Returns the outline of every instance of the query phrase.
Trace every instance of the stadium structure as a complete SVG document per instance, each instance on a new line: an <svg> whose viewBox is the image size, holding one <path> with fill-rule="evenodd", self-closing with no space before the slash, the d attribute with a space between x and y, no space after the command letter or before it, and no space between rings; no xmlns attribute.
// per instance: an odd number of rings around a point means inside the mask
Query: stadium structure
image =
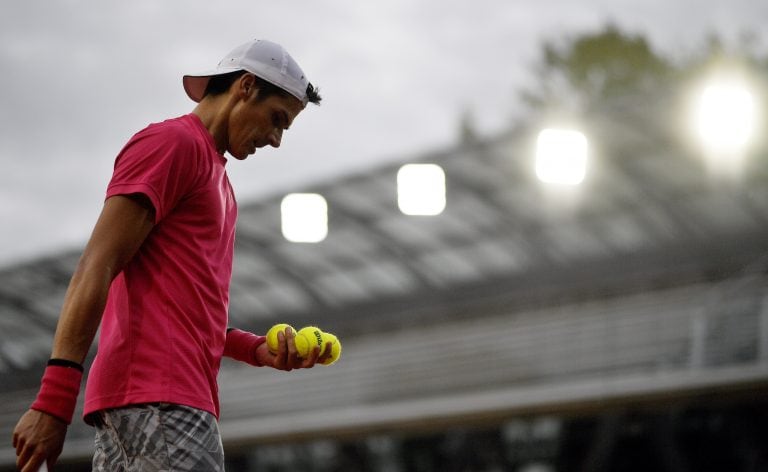
<svg viewBox="0 0 768 472"><path fill-rule="evenodd" d="M311 185L301 190L322 195L328 206L328 237L315 244L288 242L281 233L280 195L241 205L231 295L231 325L263 333L276 322L319 326L340 336L344 351L337 365L287 373L224 361L220 377L222 409L221 424L229 470L388 471L768 471L768 331L768 182L759 162L739 180L716 179L695 155L605 117L589 122L590 169L583 183L563 194L536 180L531 163L534 128L523 126L497 136L468 139L445 149L412 157L406 162L436 164L445 172L446 208L437 216L408 216L398 209L396 181L401 162ZM64 293L80 251L51 255L0 271L0 419L0 468L12 470L15 458L10 443L12 427L33 399L46 360ZM63 470L88 470L94 432L80 420L71 426L61 461Z"/></svg>

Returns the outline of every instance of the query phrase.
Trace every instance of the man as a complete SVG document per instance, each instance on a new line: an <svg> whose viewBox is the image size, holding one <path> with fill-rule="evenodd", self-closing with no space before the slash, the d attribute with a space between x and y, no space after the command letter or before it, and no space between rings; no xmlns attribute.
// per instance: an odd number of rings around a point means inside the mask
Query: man
<svg viewBox="0 0 768 472"><path fill-rule="evenodd" d="M219 413L217 375L222 355L255 365L287 370L312 367L323 359L317 347L307 359L298 357L291 330L280 333L278 353L271 353L261 336L226 327L237 207L225 168L225 152L242 161L262 146L280 146L282 135L309 102L319 104L321 98L291 56L278 44L258 39L237 47L211 72L183 77L185 92L199 105L188 115L151 125L134 136L118 155L103 208L68 288L55 334L51 356L37 398L18 422L13 436L18 468L25 472L35 471L45 463L51 468L59 457L80 389L84 359L101 324L98 351L87 380L84 419L97 428L93 470L206 470L224 470L224 459L217 423Z"/></svg>

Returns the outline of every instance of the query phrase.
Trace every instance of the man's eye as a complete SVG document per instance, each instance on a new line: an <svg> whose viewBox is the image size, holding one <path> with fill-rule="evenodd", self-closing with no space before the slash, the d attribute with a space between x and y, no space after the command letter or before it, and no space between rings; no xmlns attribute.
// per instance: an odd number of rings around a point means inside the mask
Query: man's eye
<svg viewBox="0 0 768 472"><path fill-rule="evenodd" d="M286 114L278 111L272 114L272 122L273 126L279 129L283 130L288 129L288 118Z"/></svg>

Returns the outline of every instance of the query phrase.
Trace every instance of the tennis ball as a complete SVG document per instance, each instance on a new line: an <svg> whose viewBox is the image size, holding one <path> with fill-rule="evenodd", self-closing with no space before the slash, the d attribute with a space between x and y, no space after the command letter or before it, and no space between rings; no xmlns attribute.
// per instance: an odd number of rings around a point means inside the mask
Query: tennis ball
<svg viewBox="0 0 768 472"><path fill-rule="evenodd" d="M326 346L330 341L331 345L331 354L329 358L322 362L323 365L330 365L336 362L340 357L342 348L339 340L334 334L330 333L322 332L322 350L321 355L325 353Z"/></svg>
<svg viewBox="0 0 768 472"><path fill-rule="evenodd" d="M294 339L297 351L300 357L304 358L308 357L314 348L322 346L322 332L318 327L309 326L301 329L297 332Z"/></svg>
<svg viewBox="0 0 768 472"><path fill-rule="evenodd" d="M285 333L286 328L290 328L293 329L289 324L282 323L276 324L270 328L266 335L266 340L269 350L273 353L277 353L279 344L278 333L281 332Z"/></svg>

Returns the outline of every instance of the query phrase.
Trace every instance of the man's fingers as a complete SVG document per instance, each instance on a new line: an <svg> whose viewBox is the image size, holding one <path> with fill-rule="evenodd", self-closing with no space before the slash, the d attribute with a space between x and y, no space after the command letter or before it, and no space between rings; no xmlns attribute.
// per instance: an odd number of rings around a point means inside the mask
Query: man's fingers
<svg viewBox="0 0 768 472"><path fill-rule="evenodd" d="M289 358L293 359L298 356L298 352L295 343L295 333L290 328L286 328L286 345L288 350L288 354Z"/></svg>
<svg viewBox="0 0 768 472"><path fill-rule="evenodd" d="M41 470L48 470L46 459L44 456L33 456L26 464L21 470L24 472L38 472ZM46 468L42 469L43 463L46 464Z"/></svg>
<svg viewBox="0 0 768 472"><path fill-rule="evenodd" d="M323 362L324 362L330 358L332 354L332 342L328 341L325 345L323 350L323 354L319 357L317 361L322 363Z"/></svg>
<svg viewBox="0 0 768 472"><path fill-rule="evenodd" d="M35 472L45 459L44 457L37 458L34 454L34 448L21 446L21 451L17 450L17 468L23 472Z"/></svg>
<svg viewBox="0 0 768 472"><path fill-rule="evenodd" d="M320 348L316 346L312 350L308 358L304 359L301 366L303 368L309 368L313 367L316 363L318 359L320 351Z"/></svg>
<svg viewBox="0 0 768 472"><path fill-rule="evenodd" d="M32 446L27 444L22 437L16 442L19 446L16 451L17 455L17 461L16 459L17 468L23 472L37 472L43 464L47 464L48 462L55 463L62 450L50 453L50 457L48 457L49 453L43 445Z"/></svg>
<svg viewBox="0 0 768 472"><path fill-rule="evenodd" d="M314 347L306 358L302 358L299 354L295 342L295 333L291 328L287 328L283 331L277 333L278 343L278 349L274 363L274 367L281 370L289 371L300 368L311 368L318 362L328 360L331 355L332 342L327 342L322 351L324 355L320 355L321 351L321 347Z"/></svg>
<svg viewBox="0 0 768 472"><path fill-rule="evenodd" d="M288 357L289 365L291 369L296 368L302 368L303 360L299 354L298 350L295 343L295 334L292 330L288 337L286 342L288 349Z"/></svg>
<svg viewBox="0 0 768 472"><path fill-rule="evenodd" d="M278 332L278 342L279 344L277 358L275 364L276 368L288 371L302 367L303 363L303 359L299 355L295 343L295 334L291 328L286 328L284 332Z"/></svg>
<svg viewBox="0 0 768 472"><path fill-rule="evenodd" d="M286 332L290 331L287 327L285 332L278 332L278 351L275 360L274 367L283 370L291 370L289 365L288 350L286 336Z"/></svg>

